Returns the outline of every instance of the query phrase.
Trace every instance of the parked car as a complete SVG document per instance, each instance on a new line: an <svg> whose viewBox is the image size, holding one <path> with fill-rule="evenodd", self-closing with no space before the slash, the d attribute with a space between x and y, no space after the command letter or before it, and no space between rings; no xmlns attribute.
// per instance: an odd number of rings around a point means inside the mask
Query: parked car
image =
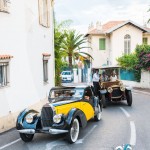
<svg viewBox="0 0 150 150"><path fill-rule="evenodd" d="M132 90L131 92L132 88L129 86L125 86L122 81L121 82L119 75L120 77L119 69L121 68L118 66L106 66L97 68L94 69L99 69L99 73L100 71L102 75L102 77L104 73L107 77L107 81L101 80L100 85L100 95L99 95L102 102L103 109L104 108L107 106L107 101L117 102L119 101L126 100L129 107L130 106L132 105ZM111 78L112 71L113 73L114 71L117 77L117 79L112 81L110 80Z"/></svg>
<svg viewBox="0 0 150 150"><path fill-rule="evenodd" d="M73 73L70 71L62 71L61 75L62 81L71 81L69 82L73 81Z"/></svg>
<svg viewBox="0 0 150 150"><path fill-rule="evenodd" d="M50 90L49 96L48 98L49 102L42 107L41 112L37 112L36 110L30 110L26 109L22 111L19 115L17 119L16 127L20 134L21 139L26 142L30 142L33 138L35 133L39 133L58 134L65 133L67 134L67 138L70 143L75 143L78 138L80 127L86 127L88 121L93 118L97 121L101 120L101 116L102 110L101 103L98 98L94 96L91 86L78 86L74 87L55 87ZM94 108L94 102L97 102L96 106Z"/></svg>

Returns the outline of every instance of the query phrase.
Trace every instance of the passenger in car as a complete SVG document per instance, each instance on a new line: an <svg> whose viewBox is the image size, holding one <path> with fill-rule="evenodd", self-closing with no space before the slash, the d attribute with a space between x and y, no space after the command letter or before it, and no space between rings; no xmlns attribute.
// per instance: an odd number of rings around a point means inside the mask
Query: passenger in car
<svg viewBox="0 0 150 150"><path fill-rule="evenodd" d="M117 76L115 72L116 71L113 71L111 76L110 77L110 81L116 81L117 80Z"/></svg>

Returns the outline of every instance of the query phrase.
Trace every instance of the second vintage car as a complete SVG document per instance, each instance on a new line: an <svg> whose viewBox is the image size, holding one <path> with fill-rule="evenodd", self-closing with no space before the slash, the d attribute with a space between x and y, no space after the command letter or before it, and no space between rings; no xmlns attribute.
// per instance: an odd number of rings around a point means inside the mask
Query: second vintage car
<svg viewBox="0 0 150 150"><path fill-rule="evenodd" d="M36 110L30 110L26 109L20 113L17 119L16 127L20 134L21 139L26 142L30 142L33 138L35 133L39 133L58 134L65 133L67 134L67 138L70 143L75 143L78 138L80 127L84 128L87 124L88 121L93 118L97 121L101 120L101 116L102 110L101 103L98 98L94 96L91 86L78 86L76 87L55 87L50 90L49 97L49 102L43 106L41 112L37 112Z"/></svg>
<svg viewBox="0 0 150 150"><path fill-rule="evenodd" d="M119 71L120 67L118 66L103 66L101 67L95 68L93 69L98 69L101 74L100 87L100 91L99 96L101 100L103 108L105 108L107 106L107 102L111 101L114 102L118 102L124 100L126 100L129 107L130 106L132 105L132 89L131 87L126 85L126 87L120 79L120 73Z"/></svg>

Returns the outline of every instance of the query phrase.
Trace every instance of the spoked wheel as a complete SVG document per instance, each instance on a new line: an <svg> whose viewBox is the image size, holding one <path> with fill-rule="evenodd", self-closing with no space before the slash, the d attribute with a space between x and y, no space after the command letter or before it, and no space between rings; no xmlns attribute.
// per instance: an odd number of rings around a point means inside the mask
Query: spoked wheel
<svg viewBox="0 0 150 150"><path fill-rule="evenodd" d="M79 122L77 118L75 118L72 123L70 129L68 133L67 138L70 144L71 143L75 143L78 138L79 132Z"/></svg>
<svg viewBox="0 0 150 150"><path fill-rule="evenodd" d="M32 140L34 136L34 134L30 134L20 133L20 135L21 139L25 142L29 142L32 141Z"/></svg>
<svg viewBox="0 0 150 150"><path fill-rule="evenodd" d="M94 115L94 120L96 121L100 121L101 119L102 113L102 109L98 103L98 113L95 117Z"/></svg>
<svg viewBox="0 0 150 150"><path fill-rule="evenodd" d="M104 93L102 96L102 105L104 109L106 106L106 99Z"/></svg>

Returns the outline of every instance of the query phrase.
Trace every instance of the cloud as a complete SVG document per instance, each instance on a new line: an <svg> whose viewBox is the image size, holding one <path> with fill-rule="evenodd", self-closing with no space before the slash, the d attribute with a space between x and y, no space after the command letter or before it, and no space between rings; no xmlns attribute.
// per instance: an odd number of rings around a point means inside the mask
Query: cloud
<svg viewBox="0 0 150 150"><path fill-rule="evenodd" d="M96 23L96 21L100 21L100 22L104 23L111 20L131 20L141 25L142 25L144 20L145 21L149 19L147 18L150 18L149 14L147 11L150 6L149 5L149 0L139 0L113 0L104 0L106 1L100 0L56 0L55 5L56 19L59 20L63 20L70 19L74 21L73 27L74 27L83 33L83 32L87 32L87 29L88 25L92 22Z"/></svg>

